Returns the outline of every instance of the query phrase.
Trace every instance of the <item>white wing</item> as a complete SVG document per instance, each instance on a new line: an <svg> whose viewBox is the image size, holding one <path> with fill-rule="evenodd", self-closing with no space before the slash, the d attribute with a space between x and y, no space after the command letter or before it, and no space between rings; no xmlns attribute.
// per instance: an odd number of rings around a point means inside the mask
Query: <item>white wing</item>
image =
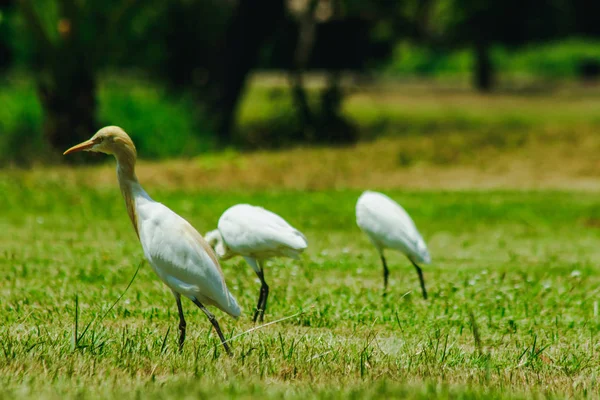
<svg viewBox="0 0 600 400"><path fill-rule="evenodd" d="M214 253L198 232L185 220L162 204L154 202L148 202L137 207L138 211L140 238L145 254L156 273L172 290L192 299L196 299L206 305L213 305L235 317L239 316L241 312L236 300L228 290L221 269Z"/></svg>
<svg viewBox="0 0 600 400"><path fill-rule="evenodd" d="M415 262L430 263L430 256L426 244L417 229L413 221L406 211L397 203L384 194L370 191L366 191L359 197L356 207L357 224L369 237L379 249L388 248L400 250Z"/></svg>
<svg viewBox="0 0 600 400"><path fill-rule="evenodd" d="M301 232L294 228L278 215L262 208L245 204L233 206L224 212L218 223L218 228L227 246L236 253L246 256L260 258L266 258L278 256L285 256L298 259L300 253L307 247L307 242L305 237Z"/></svg>

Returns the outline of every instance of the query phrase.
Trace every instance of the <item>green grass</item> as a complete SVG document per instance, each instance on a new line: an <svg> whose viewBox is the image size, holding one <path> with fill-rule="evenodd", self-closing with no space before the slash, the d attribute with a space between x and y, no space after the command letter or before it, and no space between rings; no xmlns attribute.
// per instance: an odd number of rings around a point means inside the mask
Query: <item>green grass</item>
<svg viewBox="0 0 600 400"><path fill-rule="evenodd" d="M424 81L399 80L380 78L374 82L361 86L350 84L345 86L345 97L342 106L343 115L357 127L360 139L370 139L383 136L397 137L412 135L445 135L449 132L456 131L480 137L510 135L516 133L535 134L545 127L566 129L570 128L585 129L591 127L597 129L600 123L597 111L600 104L600 92L597 87L573 84L543 86L540 90L508 90L501 88L495 93L486 95L480 94L458 84L446 84L430 80ZM253 79L240 106L239 115L240 135L249 142L267 143L280 141L298 127L297 114L294 110L289 88L284 82L274 83L265 76L258 76ZM313 76L308 85L309 100L314 107L319 103L319 76Z"/></svg>
<svg viewBox="0 0 600 400"><path fill-rule="evenodd" d="M80 398L113 396L163 398L221 397L312 398L362 397L447 398L530 398L595 397L599 392L600 355L599 276L600 209L595 193L493 191L489 192L387 191L409 210L429 244L435 262L424 269L431 300L421 299L416 275L404 257L390 252L391 286L387 298L381 297L382 275L377 253L354 224L354 204L359 191L214 191L159 189L146 182L151 195L188 219L202 232L214 227L221 212L232 203L247 202L259 204L279 213L307 234L310 246L301 263L281 259L268 264L265 275L272 289L266 321L303 313L233 340L233 359L225 356L206 318L188 301L183 302L188 322L188 338L183 353L177 352L177 311L171 294L145 263L127 292L103 320L101 316L124 291L143 257L116 186L84 189L71 182L43 181L4 171L0 176L1 210L0 229L0 397ZM252 328L251 316L259 287L253 272L241 258L222 263L228 284L244 310L238 322L216 311L226 335L233 336ZM75 345L76 297L78 334L93 320L86 334ZM476 344L471 313L481 342Z"/></svg>

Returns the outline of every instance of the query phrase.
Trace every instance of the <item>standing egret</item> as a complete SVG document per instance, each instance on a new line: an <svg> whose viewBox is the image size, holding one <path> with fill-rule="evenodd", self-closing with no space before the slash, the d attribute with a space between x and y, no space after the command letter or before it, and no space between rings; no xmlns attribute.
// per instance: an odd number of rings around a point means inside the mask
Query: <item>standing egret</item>
<svg viewBox="0 0 600 400"><path fill-rule="evenodd" d="M243 256L249 265L253 268L261 282L261 288L256 310L254 316L254 322L263 321L269 292L269 288L264 278L263 262L272 257L286 257L297 259L307 246L306 238L301 232L294 228L278 215L263 208L246 204L239 204L231 207L223 213L218 222L218 229L208 232L205 236L206 241L210 244L221 259L228 259L237 255Z"/></svg>
<svg viewBox="0 0 600 400"><path fill-rule="evenodd" d="M426 244L408 213L397 203L387 196L383 194L371 191L365 191L359 198L356 205L356 214L357 224L360 228L369 238L379 252L383 266L384 286L384 292L387 288L389 272L384 255L384 248L396 249L406 255L414 266L418 274L424 300L428 298L422 271L417 263L429 264L431 260Z"/></svg>
<svg viewBox="0 0 600 400"><path fill-rule="evenodd" d="M181 351L186 335L186 326L181 301L181 295L188 298L203 311L213 325L227 353L231 353L216 318L204 305L213 305L235 318L239 317L241 311L236 300L228 290L218 261L213 251L200 234L184 219L162 204L152 200L139 183L135 173L135 166L137 154L134 144L130 138L120 127L108 126L98 131L92 138L65 151L64 155L79 151L91 151L114 155L116 159L118 180L128 213L145 255L156 274L171 290L176 300L180 321L179 328L180 332L179 347Z"/></svg>

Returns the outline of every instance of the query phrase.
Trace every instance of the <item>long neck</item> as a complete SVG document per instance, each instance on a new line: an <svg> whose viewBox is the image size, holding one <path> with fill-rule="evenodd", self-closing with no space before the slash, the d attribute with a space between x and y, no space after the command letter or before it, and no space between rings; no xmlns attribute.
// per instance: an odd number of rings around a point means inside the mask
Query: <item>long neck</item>
<svg viewBox="0 0 600 400"><path fill-rule="evenodd" d="M136 192L141 189L135 171L135 163L136 159L134 153L129 151L123 151L115 154L117 161L117 175L121 191L125 201L127 212L135 230L136 234L139 239L138 222L138 216L136 211L135 198Z"/></svg>

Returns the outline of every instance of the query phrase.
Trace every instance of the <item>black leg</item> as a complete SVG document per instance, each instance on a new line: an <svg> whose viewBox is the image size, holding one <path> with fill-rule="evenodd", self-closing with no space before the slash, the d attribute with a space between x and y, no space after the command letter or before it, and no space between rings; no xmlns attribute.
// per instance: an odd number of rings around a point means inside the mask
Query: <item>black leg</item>
<svg viewBox="0 0 600 400"><path fill-rule="evenodd" d="M228 344L226 342L225 338L215 317L205 306L196 299L192 300L206 315L216 331L218 335L225 350L230 357L232 354Z"/></svg>
<svg viewBox="0 0 600 400"><path fill-rule="evenodd" d="M384 287L384 295L387 290L388 282L389 272L385 258L382 252L381 254L381 260L383 265L383 269Z"/></svg>
<svg viewBox="0 0 600 400"><path fill-rule="evenodd" d="M258 304L257 309L254 315L254 322L258 320L263 323L264 320L264 314L266 309L269 292L269 287L265 281L264 276L264 271L261 264L259 264L260 271L257 275L261 282L261 286Z"/></svg>
<svg viewBox="0 0 600 400"><path fill-rule="evenodd" d="M186 336L186 323L183 312L180 295L179 294L174 292L174 293L176 300L179 316L180 320L179 327L180 332L179 343L179 350L182 351L183 346Z"/></svg>
<svg viewBox="0 0 600 400"><path fill-rule="evenodd" d="M427 298L427 292L425 286L424 278L422 270L415 262L411 260L411 261L415 268L418 274L422 291L423 298L426 300Z"/></svg>
<svg viewBox="0 0 600 400"><path fill-rule="evenodd" d="M255 312L253 318L253 322L256 322L258 317L259 316L263 301L264 293L262 286L262 282L261 273L257 273L257 274L261 280L261 287L259 292L259 296Z"/></svg>
<svg viewBox="0 0 600 400"><path fill-rule="evenodd" d="M269 287L264 279L264 271L263 274L263 279L261 283L261 291L263 294L263 301L261 305L261 309L259 318L259 322L263 323L264 319L264 314L266 310L268 297L269 295Z"/></svg>

